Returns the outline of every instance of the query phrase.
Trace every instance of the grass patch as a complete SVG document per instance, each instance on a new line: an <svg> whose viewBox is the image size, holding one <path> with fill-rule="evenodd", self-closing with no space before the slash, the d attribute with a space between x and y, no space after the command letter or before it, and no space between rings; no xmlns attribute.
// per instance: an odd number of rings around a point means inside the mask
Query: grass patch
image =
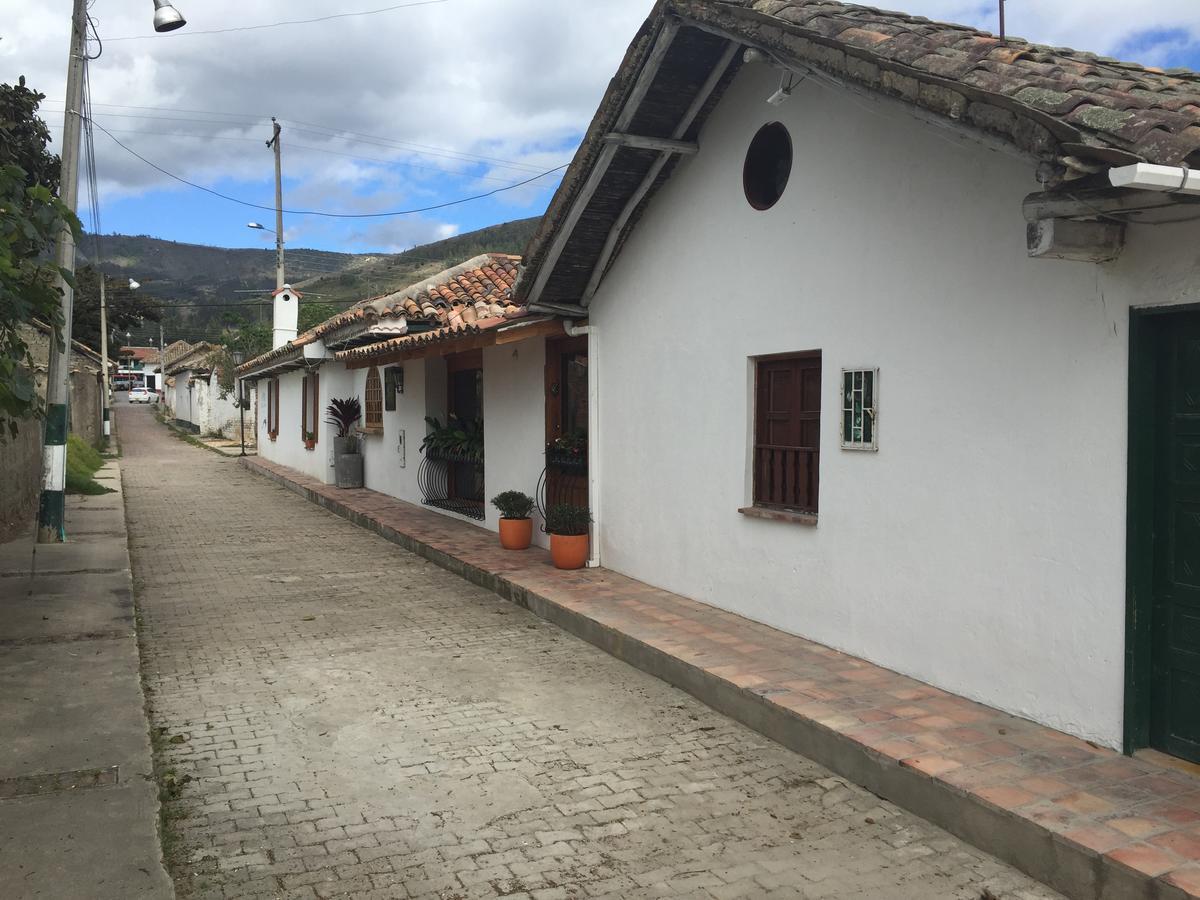
<svg viewBox="0 0 1200 900"><path fill-rule="evenodd" d="M99 495L115 491L96 482L93 476L104 464L104 459L98 451L84 442L78 435L70 434L67 442L66 489L67 493L88 495Z"/></svg>

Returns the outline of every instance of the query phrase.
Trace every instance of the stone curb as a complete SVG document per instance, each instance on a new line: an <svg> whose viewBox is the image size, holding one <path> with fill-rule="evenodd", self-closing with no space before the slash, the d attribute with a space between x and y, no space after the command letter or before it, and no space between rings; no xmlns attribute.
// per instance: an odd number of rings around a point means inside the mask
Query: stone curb
<svg viewBox="0 0 1200 900"><path fill-rule="evenodd" d="M623 661L686 692L712 708L1010 864L1074 900L1195 900L1197 895L1124 866L1037 823L883 755L822 724L771 702L763 697L507 579L437 549L247 458L242 465L333 513L497 595L524 608Z"/></svg>

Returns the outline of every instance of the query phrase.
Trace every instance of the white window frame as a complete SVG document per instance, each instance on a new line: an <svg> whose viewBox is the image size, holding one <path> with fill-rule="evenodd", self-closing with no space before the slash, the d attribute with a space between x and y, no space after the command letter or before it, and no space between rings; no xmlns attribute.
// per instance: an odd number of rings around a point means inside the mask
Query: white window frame
<svg viewBox="0 0 1200 900"><path fill-rule="evenodd" d="M872 367L849 367L841 369L841 377L838 381L839 401L839 427L842 450L850 450L878 451L879 415L878 416L879 400L880 369ZM846 376L860 373L870 376L872 384L872 404L869 408L864 403L863 414L871 417L871 441L855 440L855 435L846 433L846 413L853 411L853 405L846 407L845 384Z"/></svg>

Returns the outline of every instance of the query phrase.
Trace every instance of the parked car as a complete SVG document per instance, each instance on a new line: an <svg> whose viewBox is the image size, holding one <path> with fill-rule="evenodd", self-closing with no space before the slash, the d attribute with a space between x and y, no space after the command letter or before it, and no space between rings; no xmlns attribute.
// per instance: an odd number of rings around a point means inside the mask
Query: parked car
<svg viewBox="0 0 1200 900"><path fill-rule="evenodd" d="M145 403L150 404L153 400L153 395L144 387L134 387L129 392L128 401L131 403Z"/></svg>

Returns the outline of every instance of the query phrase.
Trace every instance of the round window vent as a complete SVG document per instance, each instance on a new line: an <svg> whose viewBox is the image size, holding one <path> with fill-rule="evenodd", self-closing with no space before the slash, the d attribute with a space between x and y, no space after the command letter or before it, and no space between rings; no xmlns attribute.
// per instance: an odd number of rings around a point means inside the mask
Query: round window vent
<svg viewBox="0 0 1200 900"><path fill-rule="evenodd" d="M789 133L781 123L775 122L763 126L755 135L746 154L743 172L744 191L748 201L756 210L766 210L775 205L785 191L792 165L792 145Z"/></svg>

